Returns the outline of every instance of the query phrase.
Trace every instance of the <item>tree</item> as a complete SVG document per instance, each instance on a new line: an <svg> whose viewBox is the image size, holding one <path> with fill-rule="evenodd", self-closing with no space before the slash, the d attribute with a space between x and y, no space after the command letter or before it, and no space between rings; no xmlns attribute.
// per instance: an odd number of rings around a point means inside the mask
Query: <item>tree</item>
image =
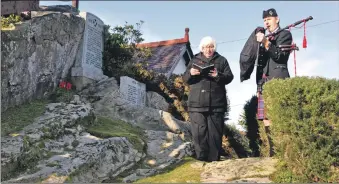
<svg viewBox="0 0 339 184"><path fill-rule="evenodd" d="M144 22L142 20L138 23L132 25L127 22L122 26L117 26L112 28L108 25L104 26L104 41L103 64L103 70L104 74L110 77L118 77L121 73L131 67L127 66L131 65L133 57L146 57L150 56L150 51L146 49L137 48L136 44L140 43L145 40L142 38L141 27Z"/></svg>

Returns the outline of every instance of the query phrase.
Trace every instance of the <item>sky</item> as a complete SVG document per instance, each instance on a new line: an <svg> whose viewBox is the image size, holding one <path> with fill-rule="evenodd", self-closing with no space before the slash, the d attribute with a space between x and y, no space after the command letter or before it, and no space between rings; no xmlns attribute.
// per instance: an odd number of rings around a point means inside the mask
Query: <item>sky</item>
<svg viewBox="0 0 339 184"><path fill-rule="evenodd" d="M302 48L303 29L292 28L292 34L294 42L299 46L300 50L296 52L296 70L297 76L316 76L339 79L339 1L303 1L79 1L79 7L80 11L86 11L94 14L103 20L105 24L109 24L112 28L117 25L123 25L126 21L131 24L135 24L141 20L146 21L141 29L143 33L144 42L149 42L181 38L184 36L186 26L190 29L189 33L191 46L194 54L199 52L198 47L200 40L205 36L211 36L216 39L217 45L217 51L227 59L235 77L231 84L226 86L231 108L230 115L230 119L226 124L233 124L241 128L237 123L242 112L244 104L256 93L255 72L252 74L251 79L240 83L240 70L239 61L240 53L248 37L257 26L263 26L262 11L271 8L275 8L280 18L281 26L284 27L302 19L312 16L314 19L306 23L307 48ZM289 59L288 66L291 77L295 77L294 62L293 52ZM40 5L71 4L71 2L53 1L40 1ZM228 41L234 42L222 43ZM328 23L332 21L336 22Z"/></svg>

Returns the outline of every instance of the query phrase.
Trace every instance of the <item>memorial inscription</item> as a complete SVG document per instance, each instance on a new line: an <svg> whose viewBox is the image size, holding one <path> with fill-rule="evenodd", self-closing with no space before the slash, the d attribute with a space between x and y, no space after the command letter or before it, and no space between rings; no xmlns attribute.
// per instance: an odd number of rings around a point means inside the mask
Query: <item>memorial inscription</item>
<svg viewBox="0 0 339 184"><path fill-rule="evenodd" d="M74 66L72 69L72 81L75 85L77 90L81 90L82 88L95 81L98 81L109 78L103 74L102 65L103 40L103 32L104 24L102 20L96 16L88 12L80 12L79 15L81 17L85 20L85 28L83 34L82 42L80 46L76 61Z"/></svg>
<svg viewBox="0 0 339 184"><path fill-rule="evenodd" d="M103 22L97 17L87 12L82 12L81 11L80 16L84 17L86 21L85 33L84 38L83 57L84 57L83 61L88 65L96 67L96 68L101 69L102 65L103 40Z"/></svg>
<svg viewBox="0 0 339 184"><path fill-rule="evenodd" d="M144 106L145 106L146 102L146 85L137 81L132 78L126 76L122 76L120 79L120 91L122 94L123 98L133 105Z"/></svg>
<svg viewBox="0 0 339 184"><path fill-rule="evenodd" d="M104 24L102 20L96 16L88 12L80 12L79 15L81 17L85 20L85 26L83 39L77 58L75 65L72 69L72 77L82 77L75 80L83 81L80 83L84 83L83 87L86 85L84 81L92 81L90 80L98 81L107 78L107 76L103 75L102 66L103 39L103 34Z"/></svg>

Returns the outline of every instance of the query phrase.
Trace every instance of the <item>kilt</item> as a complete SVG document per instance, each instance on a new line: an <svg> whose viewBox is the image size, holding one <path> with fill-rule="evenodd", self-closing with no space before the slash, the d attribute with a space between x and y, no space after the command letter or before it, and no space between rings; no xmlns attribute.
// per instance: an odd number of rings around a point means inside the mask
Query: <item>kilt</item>
<svg viewBox="0 0 339 184"><path fill-rule="evenodd" d="M264 74L260 83L258 84L257 89L257 97L258 101L257 112L257 118L258 120L262 120L267 119L265 116L264 101L262 93L263 89L262 88L265 82L267 82L267 78Z"/></svg>
<svg viewBox="0 0 339 184"><path fill-rule="evenodd" d="M257 97L258 99L257 114L257 119L259 120L263 120L265 119L264 104L264 100L262 95L261 92L259 92Z"/></svg>

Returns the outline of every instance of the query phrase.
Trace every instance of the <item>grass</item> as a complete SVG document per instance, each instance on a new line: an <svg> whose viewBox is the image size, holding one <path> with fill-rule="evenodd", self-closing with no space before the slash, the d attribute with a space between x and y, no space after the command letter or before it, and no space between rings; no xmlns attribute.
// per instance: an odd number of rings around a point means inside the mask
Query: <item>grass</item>
<svg viewBox="0 0 339 184"><path fill-rule="evenodd" d="M193 168L190 164L198 162L194 159L190 157L185 157L182 162L177 165L171 165L164 173L149 177L138 180L136 183L200 183L200 176L203 171L203 168Z"/></svg>
<svg viewBox="0 0 339 184"><path fill-rule="evenodd" d="M34 119L42 115L44 112L47 101L45 100L36 100L29 103L24 104L19 106L10 108L6 110L7 111L1 113L1 135L4 136L9 134L14 133L14 134L21 130L26 126L33 123Z"/></svg>
<svg viewBox="0 0 339 184"><path fill-rule="evenodd" d="M144 147L141 141L144 140L144 135L142 130L138 128L136 128L129 124L121 120L114 120L104 117L98 117L98 123L93 124L86 127L88 132L93 135L99 137L103 138L116 137L126 137L134 146L139 152L143 151Z"/></svg>
<svg viewBox="0 0 339 184"><path fill-rule="evenodd" d="M38 100L34 100L14 107L9 108L5 111L1 113L1 136L9 135L16 136L18 132L22 130L24 127L33 123L35 118L36 118L44 114L45 107L48 103L63 102L69 102L75 93L72 91L68 91L64 89L58 88L50 94L48 98Z"/></svg>

